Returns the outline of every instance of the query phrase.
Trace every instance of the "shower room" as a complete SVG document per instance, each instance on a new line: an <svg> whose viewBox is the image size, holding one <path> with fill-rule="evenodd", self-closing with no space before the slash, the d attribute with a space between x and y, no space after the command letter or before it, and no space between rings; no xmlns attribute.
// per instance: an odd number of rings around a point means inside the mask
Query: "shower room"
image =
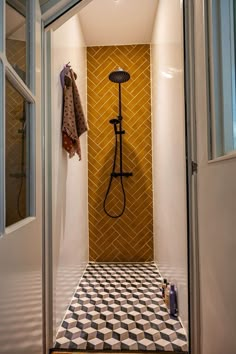
<svg viewBox="0 0 236 354"><path fill-rule="evenodd" d="M186 190L183 25L182 2L178 0L85 0L45 29L45 96L47 104L46 121L46 174L49 178L46 196L51 204L52 215L46 218L48 235L46 244L50 261L47 267L47 274L52 281L48 283L48 324L52 331L50 346L62 350L92 350L187 351L188 321L187 219ZM83 118L83 129L77 134L75 151L71 155L62 137L71 133L65 113L67 90L71 90L73 98L77 97ZM170 313L171 309L162 293L165 278L171 284L176 296L175 313ZM69 77L73 83L65 84Z"/></svg>

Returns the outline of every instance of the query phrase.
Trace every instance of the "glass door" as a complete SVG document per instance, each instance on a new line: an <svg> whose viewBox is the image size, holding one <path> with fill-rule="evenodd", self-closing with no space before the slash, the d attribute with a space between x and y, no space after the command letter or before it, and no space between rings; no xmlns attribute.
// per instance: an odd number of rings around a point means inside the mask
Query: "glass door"
<svg viewBox="0 0 236 354"><path fill-rule="evenodd" d="M0 7L0 166L0 276L1 280L0 297L0 350L6 354L14 352L35 353L42 353L42 199L41 124L41 17L39 1L21 0L0 0Z"/></svg>

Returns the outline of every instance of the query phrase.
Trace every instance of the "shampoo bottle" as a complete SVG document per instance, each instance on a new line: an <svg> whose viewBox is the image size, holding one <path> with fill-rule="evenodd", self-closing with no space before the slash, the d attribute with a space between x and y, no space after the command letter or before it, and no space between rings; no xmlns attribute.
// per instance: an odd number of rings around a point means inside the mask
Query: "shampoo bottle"
<svg viewBox="0 0 236 354"><path fill-rule="evenodd" d="M174 284L171 284L170 288L169 297L170 314L170 315L175 316L177 315L177 303L176 292Z"/></svg>

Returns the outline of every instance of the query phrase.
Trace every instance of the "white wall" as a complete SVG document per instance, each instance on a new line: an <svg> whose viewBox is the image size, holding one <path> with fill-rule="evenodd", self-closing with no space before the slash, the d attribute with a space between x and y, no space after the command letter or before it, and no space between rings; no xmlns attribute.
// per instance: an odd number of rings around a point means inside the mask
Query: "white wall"
<svg viewBox="0 0 236 354"><path fill-rule="evenodd" d="M66 152L62 149L61 138L62 100L62 90L59 76L64 64L70 62L74 71L76 72L78 76L76 81L80 94L84 111L86 114L86 83L87 77L86 50L78 16L76 15L54 32L52 36L52 62L53 66L52 77L53 115L52 120L53 188L53 288L54 313L53 317L54 323L54 335L63 317L75 289L88 261L88 213L87 209L88 201L87 153L87 132L80 137L82 152L82 162L76 156L69 160Z"/></svg>
<svg viewBox="0 0 236 354"><path fill-rule="evenodd" d="M153 119L153 172L154 206L154 248L155 260L158 264L161 274L177 285L180 317L187 331L188 308L187 295L187 241L186 206L186 174L185 161L184 82L183 59L183 16L180 0L159 0L153 34L151 50L152 70L152 97Z"/></svg>
<svg viewBox="0 0 236 354"><path fill-rule="evenodd" d="M200 271L201 317L201 354L219 354L223 353L236 354L235 328L236 308L235 302L236 296L236 283L235 279L236 261L235 253L236 245L236 153L229 159L218 158L212 163L208 162L207 122L208 118L206 83L206 59L204 51L205 46L204 19L204 1L195 0L194 4L195 12L195 43L196 53L195 57L196 99L197 143L198 175L198 208Z"/></svg>

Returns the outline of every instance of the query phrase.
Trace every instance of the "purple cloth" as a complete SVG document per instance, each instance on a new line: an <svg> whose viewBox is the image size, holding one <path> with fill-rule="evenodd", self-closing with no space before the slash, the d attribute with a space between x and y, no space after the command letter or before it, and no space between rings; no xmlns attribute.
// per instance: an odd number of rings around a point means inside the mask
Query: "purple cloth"
<svg viewBox="0 0 236 354"><path fill-rule="evenodd" d="M65 84L64 81L65 75L68 74L69 70L70 70L70 66L65 65L60 74L60 78L62 87L63 89Z"/></svg>

